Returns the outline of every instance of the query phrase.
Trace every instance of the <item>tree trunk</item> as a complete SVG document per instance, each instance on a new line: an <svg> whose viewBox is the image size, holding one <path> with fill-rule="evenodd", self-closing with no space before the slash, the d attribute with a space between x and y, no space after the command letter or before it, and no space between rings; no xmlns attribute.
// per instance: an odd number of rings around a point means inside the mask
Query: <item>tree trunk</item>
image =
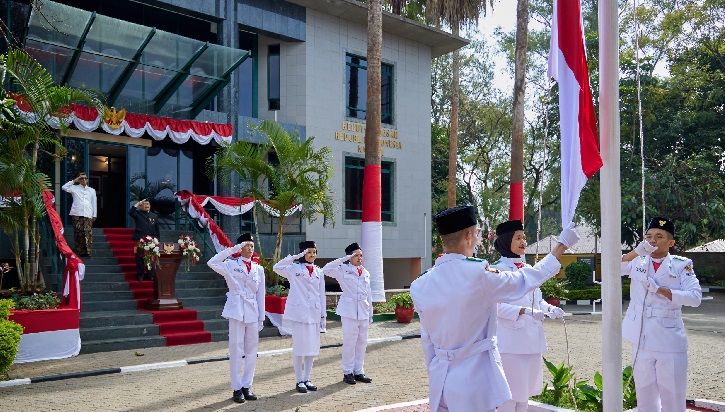
<svg viewBox="0 0 725 412"><path fill-rule="evenodd" d="M457 48L453 53L452 79L451 92L451 109L449 131L449 162L448 181L447 204L448 208L456 207L457 187L457 158L458 136L458 121L459 93L460 55ZM459 24L454 23L452 29L453 35L459 36Z"/></svg>
<svg viewBox="0 0 725 412"><path fill-rule="evenodd" d="M361 246L366 254L366 267L371 275L371 281L372 297L375 302L385 301L383 273L383 260L381 207L382 203L381 184L381 65L382 43L382 0L369 0L368 7L367 83L366 121L365 138L365 166L363 176Z"/></svg>
<svg viewBox="0 0 725 412"><path fill-rule="evenodd" d="M528 0L517 0L517 23L515 49L515 76L513 102L513 116L512 135L510 187L510 207L509 220L523 220L523 159L525 106L525 90L528 31Z"/></svg>

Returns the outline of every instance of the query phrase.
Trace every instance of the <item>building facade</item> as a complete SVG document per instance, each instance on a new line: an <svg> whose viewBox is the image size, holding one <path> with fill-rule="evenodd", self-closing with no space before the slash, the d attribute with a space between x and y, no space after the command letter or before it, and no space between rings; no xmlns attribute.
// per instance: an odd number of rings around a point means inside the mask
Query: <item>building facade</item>
<svg viewBox="0 0 725 412"><path fill-rule="evenodd" d="M57 83L98 90L107 96L108 106L135 114L233 125L233 139L258 142L260 138L247 126L271 118L303 137L315 136L315 145L331 148L335 173L330 186L336 206L335 226L322 227L322 219L310 224L299 222L287 232L283 253L296 252L296 242L304 238L317 241L320 263L343 255L345 245L360 240L366 94L367 5L353 0L219 0L212 1L166 0L96 2L89 0L44 1L38 11L23 2L7 0L4 5L9 26L31 54L52 73ZM383 20L382 81L383 256L386 288L403 288L430 264L431 190L431 59L465 45L467 41L438 30L386 13ZM196 194L238 196L238 182L224 183L207 176L205 165L216 149L217 142L191 138L184 143L152 136L132 137L98 130L91 132L72 130L63 139L69 155L63 160L45 166L54 179L54 188L63 216L70 206L58 187L82 170L88 173L99 194L99 227L128 227L127 208L141 198L151 197L153 207L163 215L166 227L183 227L184 221L172 193L186 189ZM251 216L217 217L230 240L253 227ZM273 244L274 225L262 221L259 228L265 250Z"/></svg>

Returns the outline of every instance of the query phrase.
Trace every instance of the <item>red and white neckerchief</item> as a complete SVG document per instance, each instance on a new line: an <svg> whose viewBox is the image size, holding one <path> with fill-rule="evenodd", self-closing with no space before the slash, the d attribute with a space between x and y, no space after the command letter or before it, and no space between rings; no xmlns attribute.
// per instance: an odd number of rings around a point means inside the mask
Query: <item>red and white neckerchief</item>
<svg viewBox="0 0 725 412"><path fill-rule="evenodd" d="M243 258L242 259L247 269L247 272L250 273L251 273L251 264L252 262L247 260Z"/></svg>
<svg viewBox="0 0 725 412"><path fill-rule="evenodd" d="M362 274L362 267L360 266L357 267L358 276L361 276Z"/></svg>
<svg viewBox="0 0 725 412"><path fill-rule="evenodd" d="M515 266L519 269L520 269L524 267L524 264L520 262L514 262Z"/></svg>
<svg viewBox="0 0 725 412"><path fill-rule="evenodd" d="M659 259L655 260L653 257L652 261L653 267L655 272L657 272L660 266L664 259L664 258Z"/></svg>
<svg viewBox="0 0 725 412"><path fill-rule="evenodd" d="M309 273L310 278L311 277L314 269L312 265L305 265Z"/></svg>

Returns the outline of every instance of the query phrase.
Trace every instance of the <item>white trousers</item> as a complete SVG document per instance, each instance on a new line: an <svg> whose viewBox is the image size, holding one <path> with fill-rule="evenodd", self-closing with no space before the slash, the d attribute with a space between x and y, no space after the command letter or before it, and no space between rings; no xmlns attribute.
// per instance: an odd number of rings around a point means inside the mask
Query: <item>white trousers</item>
<svg viewBox="0 0 725 412"><path fill-rule="evenodd" d="M448 407L445 401L445 399L443 396L439 404L438 411L436 412L451 412ZM486 411L479 411L482 412L496 412L496 409L492 409L494 410ZM455 412L457 411L452 411Z"/></svg>
<svg viewBox="0 0 725 412"><path fill-rule="evenodd" d="M497 412L528 412L528 402L518 402L511 400L506 400L499 408L498 406Z"/></svg>
<svg viewBox="0 0 725 412"><path fill-rule="evenodd" d="M231 390L238 390L242 388L251 388L254 373L256 366L259 335L258 326L258 322L250 323L245 323L241 321L233 319L229 319L229 345ZM243 357L244 359L244 371L243 376L241 373Z"/></svg>
<svg viewBox="0 0 725 412"><path fill-rule="evenodd" d="M364 360L366 350L369 324L369 319L359 320L346 317L341 317L343 335L342 356L342 369L344 374L354 373L355 374L363 374Z"/></svg>
<svg viewBox="0 0 725 412"><path fill-rule="evenodd" d="M636 387L638 412L686 412L687 372L687 352L657 352L640 349L634 367L634 379Z"/></svg>

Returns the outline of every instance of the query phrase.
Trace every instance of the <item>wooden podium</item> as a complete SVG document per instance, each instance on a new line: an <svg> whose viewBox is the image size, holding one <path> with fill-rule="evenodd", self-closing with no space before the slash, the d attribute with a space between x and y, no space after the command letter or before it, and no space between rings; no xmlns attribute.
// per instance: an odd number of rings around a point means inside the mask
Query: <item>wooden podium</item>
<svg viewBox="0 0 725 412"><path fill-rule="evenodd" d="M175 284L177 272L181 263L182 255L179 249L179 244L174 242L159 242L160 255L159 260L160 267L156 268L154 279L154 297L147 300L144 304L145 309L158 311L169 310L177 310L183 308L182 302L175 297ZM143 253L140 249L139 253Z"/></svg>

